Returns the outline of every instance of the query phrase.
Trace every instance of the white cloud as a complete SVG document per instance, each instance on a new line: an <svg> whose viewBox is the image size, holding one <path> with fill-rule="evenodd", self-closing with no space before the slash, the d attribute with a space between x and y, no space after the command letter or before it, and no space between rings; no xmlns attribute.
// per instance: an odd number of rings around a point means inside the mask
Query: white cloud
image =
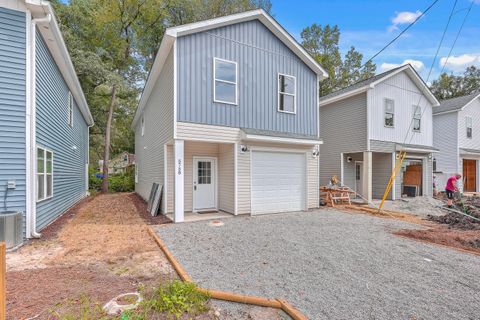
<svg viewBox="0 0 480 320"><path fill-rule="evenodd" d="M480 66L480 54L464 54L457 56L450 56L447 62L447 57L442 57L440 60L440 66L442 69L445 63L446 63L445 69L453 71L464 71L468 67L472 65ZM475 0L479 1L480 4L480 0Z"/></svg>
<svg viewBox="0 0 480 320"><path fill-rule="evenodd" d="M469 0L475 4L480 4L480 0Z"/></svg>
<svg viewBox="0 0 480 320"><path fill-rule="evenodd" d="M423 62L419 60L405 59L402 63L398 64L392 63L382 63L380 67L381 72L384 72L398 67L407 64L411 64L414 69L419 72L423 70L425 66Z"/></svg>
<svg viewBox="0 0 480 320"><path fill-rule="evenodd" d="M392 23L392 25L387 29L390 31L398 30L398 26L400 25L414 22L422 13L422 12L418 10L415 12L404 11L402 12L396 12L396 16L391 19ZM480 0L473 0L476 1L480 1Z"/></svg>

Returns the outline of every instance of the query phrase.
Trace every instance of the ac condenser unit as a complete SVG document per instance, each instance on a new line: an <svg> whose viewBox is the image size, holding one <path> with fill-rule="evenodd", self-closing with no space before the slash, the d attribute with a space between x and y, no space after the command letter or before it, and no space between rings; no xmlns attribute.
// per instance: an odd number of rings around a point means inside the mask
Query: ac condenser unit
<svg viewBox="0 0 480 320"><path fill-rule="evenodd" d="M19 246L23 243L22 220L22 213L13 211L7 211L3 212L0 212L0 242L6 242L6 248L9 249L14 248Z"/></svg>

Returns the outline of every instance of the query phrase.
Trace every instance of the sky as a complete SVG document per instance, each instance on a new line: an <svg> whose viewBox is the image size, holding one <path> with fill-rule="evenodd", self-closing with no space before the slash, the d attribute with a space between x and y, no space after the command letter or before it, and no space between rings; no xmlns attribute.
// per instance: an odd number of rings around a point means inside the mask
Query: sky
<svg viewBox="0 0 480 320"><path fill-rule="evenodd" d="M344 55L352 45L363 54L366 60L376 53L428 7L434 0L298 0L294 1L278 0L272 0L272 14L278 22L301 43L300 35L303 28L314 23L321 25L338 25L341 32L340 43L340 50ZM422 18L393 44L373 61L377 64L377 72L382 72L407 62L411 63L426 81L430 82L438 77L443 66L469 6L474 3L452 53L445 66L445 72L456 74L462 73L466 67L473 64L480 67L480 0L457 0L456 8L433 68L431 76L427 79L428 74L444 29L455 1L451 0L440 0Z"/></svg>

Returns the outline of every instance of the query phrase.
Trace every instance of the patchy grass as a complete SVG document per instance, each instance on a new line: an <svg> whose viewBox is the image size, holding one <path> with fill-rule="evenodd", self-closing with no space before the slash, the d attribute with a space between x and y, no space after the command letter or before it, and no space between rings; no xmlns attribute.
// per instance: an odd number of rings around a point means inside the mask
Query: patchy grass
<svg viewBox="0 0 480 320"><path fill-rule="evenodd" d="M210 309L208 295L197 291L196 285L192 283L188 283L177 280L172 280L161 284L148 292L143 288L139 288L144 299L139 305L137 309L123 312L121 315L113 316L109 316L104 312L100 303L94 301L88 296L83 295L76 299L70 299L58 304L49 310L49 315L48 319L63 320L87 320L91 319L108 320L138 320L161 319L192 319L207 313ZM135 301L122 301L128 304Z"/></svg>

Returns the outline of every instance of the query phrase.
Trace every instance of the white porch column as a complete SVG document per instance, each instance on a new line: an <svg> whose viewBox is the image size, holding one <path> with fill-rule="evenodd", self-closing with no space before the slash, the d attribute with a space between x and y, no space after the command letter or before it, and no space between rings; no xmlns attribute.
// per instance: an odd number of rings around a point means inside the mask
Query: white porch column
<svg viewBox="0 0 480 320"><path fill-rule="evenodd" d="M176 223L184 221L184 140L175 140L174 143L174 180L174 188L175 186L174 195L174 222Z"/></svg>
<svg viewBox="0 0 480 320"><path fill-rule="evenodd" d="M363 152L363 175L362 179L363 185L363 190L364 196L370 203L372 200L372 152L370 151L365 151L367 152Z"/></svg>
<svg viewBox="0 0 480 320"><path fill-rule="evenodd" d="M397 177L396 176L392 186L391 191L392 200L395 200L396 196L396 182ZM396 152L392 152L392 173L394 169L396 164Z"/></svg>

